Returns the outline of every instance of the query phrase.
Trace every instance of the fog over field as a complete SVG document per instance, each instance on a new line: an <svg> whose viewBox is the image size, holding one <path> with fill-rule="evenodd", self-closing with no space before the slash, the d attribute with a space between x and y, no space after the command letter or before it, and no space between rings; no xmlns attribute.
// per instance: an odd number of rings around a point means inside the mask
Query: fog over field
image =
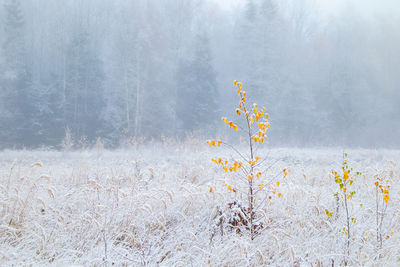
<svg viewBox="0 0 400 267"><path fill-rule="evenodd" d="M396 0L35 0L0 0L0 266L319 266L400 266L400 30L400 2Z"/></svg>
<svg viewBox="0 0 400 267"><path fill-rule="evenodd" d="M271 117L270 146L334 146L339 147L398 148L400 131L399 78L400 8L397 1L320 1L228 0L222 1L190 0L114 0L77 0L59 1L37 0L2 0L0 6L1 25L0 30L0 148L31 148L44 147L61 148L61 142L67 132L75 142L92 146L99 137L108 148L114 148L136 139L184 138L188 135L203 136L218 136L227 134L220 122L221 116L233 115L233 107L237 102L232 84L233 79L242 82L249 95L248 101L265 106Z"/></svg>

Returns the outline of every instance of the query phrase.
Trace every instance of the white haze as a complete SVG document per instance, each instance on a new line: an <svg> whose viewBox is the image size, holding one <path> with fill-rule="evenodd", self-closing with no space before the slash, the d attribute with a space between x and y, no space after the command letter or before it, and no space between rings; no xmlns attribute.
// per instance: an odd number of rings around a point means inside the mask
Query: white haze
<svg viewBox="0 0 400 267"><path fill-rule="evenodd" d="M110 148L118 147L133 139L178 139L191 134L199 136L219 136L229 134L220 122L221 116L231 116L236 102L232 81L239 80L244 83L251 101L266 107L271 116L270 144L277 146L324 146L388 148L400 147L400 116L398 87L400 83L397 71L400 62L399 45L400 4L393 0L379 1L367 0L337 1L319 0L280 1L268 0L207 0L136 1L76 0L72 1L20 0L2 0L0 7L0 14L3 22L0 29L0 89L0 148L34 148L44 146L58 149L67 132L74 141L93 145L99 137Z"/></svg>

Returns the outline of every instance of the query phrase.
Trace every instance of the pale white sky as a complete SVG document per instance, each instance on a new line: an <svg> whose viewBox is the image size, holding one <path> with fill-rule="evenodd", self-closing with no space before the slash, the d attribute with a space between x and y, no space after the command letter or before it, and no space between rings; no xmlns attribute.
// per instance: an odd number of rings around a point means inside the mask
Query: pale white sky
<svg viewBox="0 0 400 267"><path fill-rule="evenodd" d="M319 6L324 13L334 15L339 13L343 10L352 7L353 11L360 14L367 15L375 15L390 14L400 18L400 0L305 0L308 2L315 5ZM240 4L245 2L245 0L212 0L224 9L230 9ZM283 0L286 1L298 1L296 0Z"/></svg>
<svg viewBox="0 0 400 267"><path fill-rule="evenodd" d="M218 4L221 8L226 9L230 9L234 7L243 2L245 2L242 0L211 0Z"/></svg>
<svg viewBox="0 0 400 267"><path fill-rule="evenodd" d="M387 14L400 15L400 0L314 0L314 2L318 4L328 12L336 13L351 6L355 12L362 14L367 14L371 15L376 14L376 15L383 14Z"/></svg>

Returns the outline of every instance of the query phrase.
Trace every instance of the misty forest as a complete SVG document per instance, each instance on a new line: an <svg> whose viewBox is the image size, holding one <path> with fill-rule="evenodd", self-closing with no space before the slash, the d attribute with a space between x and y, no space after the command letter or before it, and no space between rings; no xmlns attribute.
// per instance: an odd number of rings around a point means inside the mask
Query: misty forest
<svg viewBox="0 0 400 267"><path fill-rule="evenodd" d="M102 0L72 1L25 0L15 1L3 0L1 5L0 54L0 148L33 148L45 146L59 148L67 130L74 140L93 144L99 136L108 147L116 147L135 139L183 138L188 135L215 135L224 132L219 123L221 115L227 113L236 100L232 96L232 80L240 80L256 101L265 104L271 117L270 143L282 146L345 146L375 148L380 147L399 147L400 121L399 86L400 43L399 18L384 15L364 16L355 6L345 6L338 15L323 16L322 9L305 1L245 1L231 9L224 9L212 1L189 0L113 1Z"/></svg>
<svg viewBox="0 0 400 267"><path fill-rule="evenodd" d="M400 3L396 0L23 0L0 0L0 266L319 266L400 266L400 30Z"/></svg>

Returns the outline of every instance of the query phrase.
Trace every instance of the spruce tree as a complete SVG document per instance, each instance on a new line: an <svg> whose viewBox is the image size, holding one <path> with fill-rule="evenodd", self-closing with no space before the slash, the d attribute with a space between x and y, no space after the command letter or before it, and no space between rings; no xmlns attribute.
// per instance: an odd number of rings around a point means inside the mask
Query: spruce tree
<svg viewBox="0 0 400 267"><path fill-rule="evenodd" d="M95 50L91 48L89 35L84 29L78 29L76 34L70 44L67 57L67 83L65 104L65 127L69 127L76 138L86 137L93 141L98 135L100 130L103 125L103 111L105 106L104 95L104 81L105 75L103 70L102 63Z"/></svg>
<svg viewBox="0 0 400 267"><path fill-rule="evenodd" d="M9 0L4 3L5 17L3 21L5 37L5 40L2 46L4 58L3 74L1 78L3 103L4 113L0 115L0 133L2 142L1 146L10 146L14 144L30 145L32 141L32 129L31 125L32 105L30 88L31 84L31 79L27 65L25 46L24 20L19 0Z"/></svg>
<svg viewBox="0 0 400 267"><path fill-rule="evenodd" d="M202 129L211 132L215 130L215 119L218 113L217 106L218 92L217 87L216 74L213 68L211 51L208 37L206 33L200 33L195 36L194 53L193 59L188 61L182 61L179 66L177 78L178 89L177 100L177 116L180 122L181 129L185 131L194 131Z"/></svg>

